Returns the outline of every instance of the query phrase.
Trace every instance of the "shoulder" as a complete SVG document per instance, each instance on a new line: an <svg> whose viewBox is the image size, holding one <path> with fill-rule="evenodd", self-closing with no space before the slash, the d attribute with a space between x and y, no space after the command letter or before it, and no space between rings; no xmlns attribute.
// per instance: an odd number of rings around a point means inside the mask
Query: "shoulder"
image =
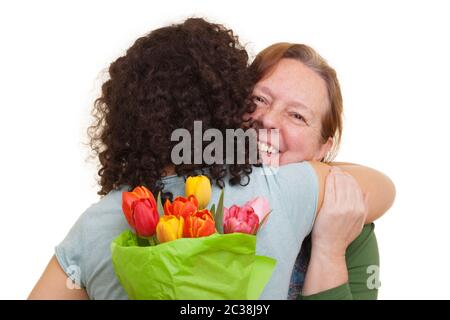
<svg viewBox="0 0 450 320"><path fill-rule="evenodd" d="M122 188L117 190L113 190L103 197L97 202L93 204L84 212L80 218L80 222L82 226L84 235L84 241L89 243L92 246L96 241L103 242L100 240L108 241L128 227L126 220L122 212L122 192L127 190Z"/></svg>
<svg viewBox="0 0 450 320"><path fill-rule="evenodd" d="M314 182L314 184L317 184L317 175L315 167L312 165L313 163L304 161L304 162L293 163L277 167L263 166L257 167L253 167L252 172L250 179L250 183L252 182L252 178L256 183L277 184L284 183L286 184L293 183L297 184L303 181Z"/></svg>
<svg viewBox="0 0 450 320"><path fill-rule="evenodd" d="M127 227L126 219L123 216L121 206L122 190L114 190L103 197L97 202L90 205L80 216L74 224L62 242L56 247L57 257L65 255L69 255L75 258L92 253L95 248L99 246L104 245L110 241Z"/></svg>
<svg viewBox="0 0 450 320"><path fill-rule="evenodd" d="M309 162L301 162L284 165L279 167L267 167L269 166L254 167L251 174L249 184L241 190L249 193L272 197L276 201L281 202L288 207L284 209L298 209L307 206L312 206L317 207L318 191L318 180L314 169ZM299 210L289 210L297 212Z"/></svg>
<svg viewBox="0 0 450 320"><path fill-rule="evenodd" d="M88 225L92 222L100 220L104 221L105 220L113 219L121 216L122 208L122 191L126 191L126 187L122 187L122 188L115 190L110 191L108 194L102 197L96 202L92 204L83 212L78 221L84 226Z"/></svg>
<svg viewBox="0 0 450 320"><path fill-rule="evenodd" d="M310 232L316 215L318 202L318 180L314 169L309 162L300 162L285 165L278 167L260 167L255 171L250 184L254 186L249 188L256 194L266 196L270 202L273 212L282 212L290 224L304 231L303 236ZM295 229L297 233L299 229Z"/></svg>
<svg viewBox="0 0 450 320"><path fill-rule="evenodd" d="M128 188L124 186L118 189L110 191L109 193L101 198L97 202L92 204L86 211L85 213L97 213L104 212L115 211L121 208L122 196L122 192L128 190Z"/></svg>

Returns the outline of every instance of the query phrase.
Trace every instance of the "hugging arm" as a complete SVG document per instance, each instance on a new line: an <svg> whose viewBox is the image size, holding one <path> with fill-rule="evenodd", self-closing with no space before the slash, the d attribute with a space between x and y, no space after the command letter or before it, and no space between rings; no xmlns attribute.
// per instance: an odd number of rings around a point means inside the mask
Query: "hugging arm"
<svg viewBox="0 0 450 320"><path fill-rule="evenodd" d="M374 169L359 165L348 163L330 163L330 165L319 162L310 162L314 169L318 177L319 187L319 196L317 212L321 209L325 193L325 186L326 178L332 167L337 167L341 169L346 173L350 174L356 181L361 188L364 194L368 194L368 214L365 223L369 223L374 221L383 215L392 205L395 199L396 191L393 182L384 174Z"/></svg>
<svg viewBox="0 0 450 320"><path fill-rule="evenodd" d="M318 257L316 253L312 252L312 254L305 281L303 291L297 298L301 300L374 300L378 298L379 276L379 255L377 241L374 231L375 225L372 223L364 226L361 233L348 247L342 261L336 261L332 264L327 260L326 256ZM338 280L333 284L331 281ZM338 279L343 276L343 280Z"/></svg>
<svg viewBox="0 0 450 320"><path fill-rule="evenodd" d="M320 163L311 163L317 173L319 182L319 194L318 215L312 233L312 239L311 258L309 263L302 294L299 298L314 299L372 299L377 297L377 280L379 261L377 244L372 225L366 225L363 230L363 224L374 220L386 212L393 203L395 196L395 189L391 180L378 171L365 167L349 164L340 164L334 168ZM375 278L375 285L369 284L369 278ZM377 273L374 277L368 276L369 271Z"/></svg>

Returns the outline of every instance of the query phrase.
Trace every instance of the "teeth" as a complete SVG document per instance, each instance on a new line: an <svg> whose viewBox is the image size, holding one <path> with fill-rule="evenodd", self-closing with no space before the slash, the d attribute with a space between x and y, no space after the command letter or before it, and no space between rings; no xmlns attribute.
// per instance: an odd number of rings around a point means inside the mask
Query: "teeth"
<svg viewBox="0 0 450 320"><path fill-rule="evenodd" d="M267 144L262 142L258 142L258 146L260 151L262 152L271 153L269 154L274 154L280 152L277 149L272 146L267 145Z"/></svg>

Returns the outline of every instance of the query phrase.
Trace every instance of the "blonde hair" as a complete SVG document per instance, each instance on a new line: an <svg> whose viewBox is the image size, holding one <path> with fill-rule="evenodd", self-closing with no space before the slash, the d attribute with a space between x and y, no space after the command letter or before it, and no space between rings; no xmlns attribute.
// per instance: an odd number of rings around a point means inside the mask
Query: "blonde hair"
<svg viewBox="0 0 450 320"><path fill-rule="evenodd" d="M308 46L303 44L281 43L275 43L260 52L256 57L250 67L255 76L255 83L265 77L281 59L288 58L298 60L314 71L325 81L328 95L329 107L321 122L322 124L321 133L322 143L325 143L331 137L334 141L332 147L326 156L322 161L329 162L334 159L338 151L341 140L343 128L342 115L343 117L343 102L339 82L335 70L328 65L327 61L318 54L315 50Z"/></svg>

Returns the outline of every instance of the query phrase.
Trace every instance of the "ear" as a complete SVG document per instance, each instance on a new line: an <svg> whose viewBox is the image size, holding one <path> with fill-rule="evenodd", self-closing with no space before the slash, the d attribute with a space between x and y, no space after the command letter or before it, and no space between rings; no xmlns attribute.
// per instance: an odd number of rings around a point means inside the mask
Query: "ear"
<svg viewBox="0 0 450 320"><path fill-rule="evenodd" d="M313 160L318 161L322 161L326 156L331 149L333 145L333 140L330 136L327 141L321 145Z"/></svg>

